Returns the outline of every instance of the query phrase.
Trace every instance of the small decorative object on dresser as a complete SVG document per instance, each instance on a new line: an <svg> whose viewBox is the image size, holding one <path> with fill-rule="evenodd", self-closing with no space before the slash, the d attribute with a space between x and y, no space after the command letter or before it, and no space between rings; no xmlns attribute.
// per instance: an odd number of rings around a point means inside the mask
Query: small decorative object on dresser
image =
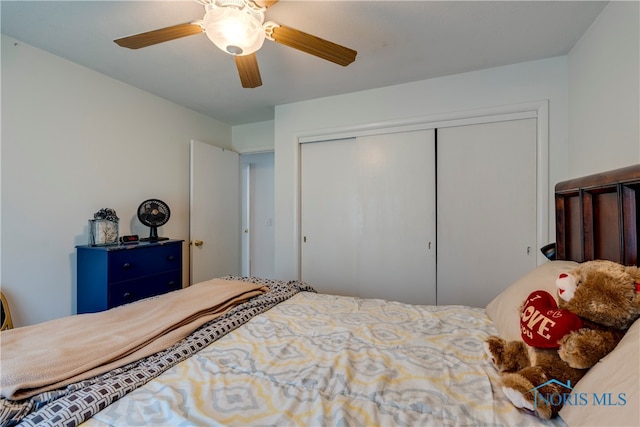
<svg viewBox="0 0 640 427"><path fill-rule="evenodd" d="M114 209L104 208L94 214L94 218L89 220L89 245L95 246L102 245L112 245L118 243L119 228L118 227L119 219Z"/></svg>
<svg viewBox="0 0 640 427"><path fill-rule="evenodd" d="M160 242L145 242L134 245L102 246L77 246L77 314L101 311L149 297L158 295L182 288L182 240L167 240Z"/></svg>

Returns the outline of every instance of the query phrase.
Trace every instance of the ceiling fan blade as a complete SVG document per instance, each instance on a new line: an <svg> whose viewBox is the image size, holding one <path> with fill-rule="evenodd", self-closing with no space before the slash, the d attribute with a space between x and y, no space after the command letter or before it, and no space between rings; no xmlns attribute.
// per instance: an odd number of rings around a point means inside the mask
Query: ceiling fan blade
<svg viewBox="0 0 640 427"><path fill-rule="evenodd" d="M253 1L257 6L262 7L268 8L272 6L278 2L280 0L253 0Z"/></svg>
<svg viewBox="0 0 640 427"><path fill-rule="evenodd" d="M235 61L241 82L243 88L253 88L261 86L262 82L257 60L256 53L240 56L235 56Z"/></svg>
<svg viewBox="0 0 640 427"><path fill-rule="evenodd" d="M155 30L114 40L115 43L122 47L133 49L137 49L192 35L202 33L203 29L200 25L191 23L184 23L173 26Z"/></svg>
<svg viewBox="0 0 640 427"><path fill-rule="evenodd" d="M355 60L357 52L351 49L326 40L292 28L281 25L274 27L271 35L272 39L276 42L302 51L343 66L347 66Z"/></svg>

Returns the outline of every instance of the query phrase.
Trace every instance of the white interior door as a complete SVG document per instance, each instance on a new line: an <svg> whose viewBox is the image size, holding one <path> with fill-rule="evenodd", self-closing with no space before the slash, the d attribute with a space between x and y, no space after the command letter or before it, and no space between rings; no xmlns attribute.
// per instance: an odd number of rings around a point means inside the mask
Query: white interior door
<svg viewBox="0 0 640 427"><path fill-rule="evenodd" d="M190 167L190 232L191 284L217 277L228 275L240 275L240 248L241 235L240 190L240 163L238 153L200 142L191 140Z"/></svg>
<svg viewBox="0 0 640 427"><path fill-rule="evenodd" d="M435 150L433 129L362 137L357 137L357 155L359 218L358 253L358 295L369 298L380 298L418 304L436 304L435 191Z"/></svg>
<svg viewBox="0 0 640 427"><path fill-rule="evenodd" d="M437 300L439 305L456 304L483 307L512 282L536 267L536 211L536 118L437 129L437 229L438 237Z"/></svg>
<svg viewBox="0 0 640 427"><path fill-rule="evenodd" d="M355 166L356 152L356 139L346 139L303 144L301 148L301 237L301 279L315 287L318 292L342 295L357 296L357 253L358 205L355 195L357 190L356 183L357 175Z"/></svg>

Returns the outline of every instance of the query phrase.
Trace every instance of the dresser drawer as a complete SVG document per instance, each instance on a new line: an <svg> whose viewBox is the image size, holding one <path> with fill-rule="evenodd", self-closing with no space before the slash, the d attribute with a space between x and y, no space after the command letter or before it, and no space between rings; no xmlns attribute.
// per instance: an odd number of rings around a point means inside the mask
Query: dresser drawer
<svg viewBox="0 0 640 427"><path fill-rule="evenodd" d="M109 252L108 272L109 282L112 283L135 279L149 275L178 269L181 265L181 245L177 244L170 244L161 246L145 248L137 248L133 250L128 249Z"/></svg>
<svg viewBox="0 0 640 427"><path fill-rule="evenodd" d="M181 270L175 270L156 275L148 276L139 279L110 284L108 288L108 308L110 308L167 292L177 290L181 288Z"/></svg>
<svg viewBox="0 0 640 427"><path fill-rule="evenodd" d="M128 303L182 288L182 240L168 240L143 242L135 245L99 246L82 245L77 247L77 313L86 313L106 310L127 303Z"/></svg>

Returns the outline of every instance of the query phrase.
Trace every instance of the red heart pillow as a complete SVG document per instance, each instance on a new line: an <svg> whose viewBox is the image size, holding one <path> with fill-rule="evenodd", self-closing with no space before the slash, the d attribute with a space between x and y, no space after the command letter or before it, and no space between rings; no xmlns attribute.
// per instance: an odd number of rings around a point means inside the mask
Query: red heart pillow
<svg viewBox="0 0 640 427"><path fill-rule="evenodd" d="M572 331L582 328L583 324L582 320L575 314L565 309L559 309L553 296L547 292L543 291L534 291L528 297L522 310L520 323L522 340L527 344L534 347L545 348L559 348L559 342L564 336Z"/></svg>

